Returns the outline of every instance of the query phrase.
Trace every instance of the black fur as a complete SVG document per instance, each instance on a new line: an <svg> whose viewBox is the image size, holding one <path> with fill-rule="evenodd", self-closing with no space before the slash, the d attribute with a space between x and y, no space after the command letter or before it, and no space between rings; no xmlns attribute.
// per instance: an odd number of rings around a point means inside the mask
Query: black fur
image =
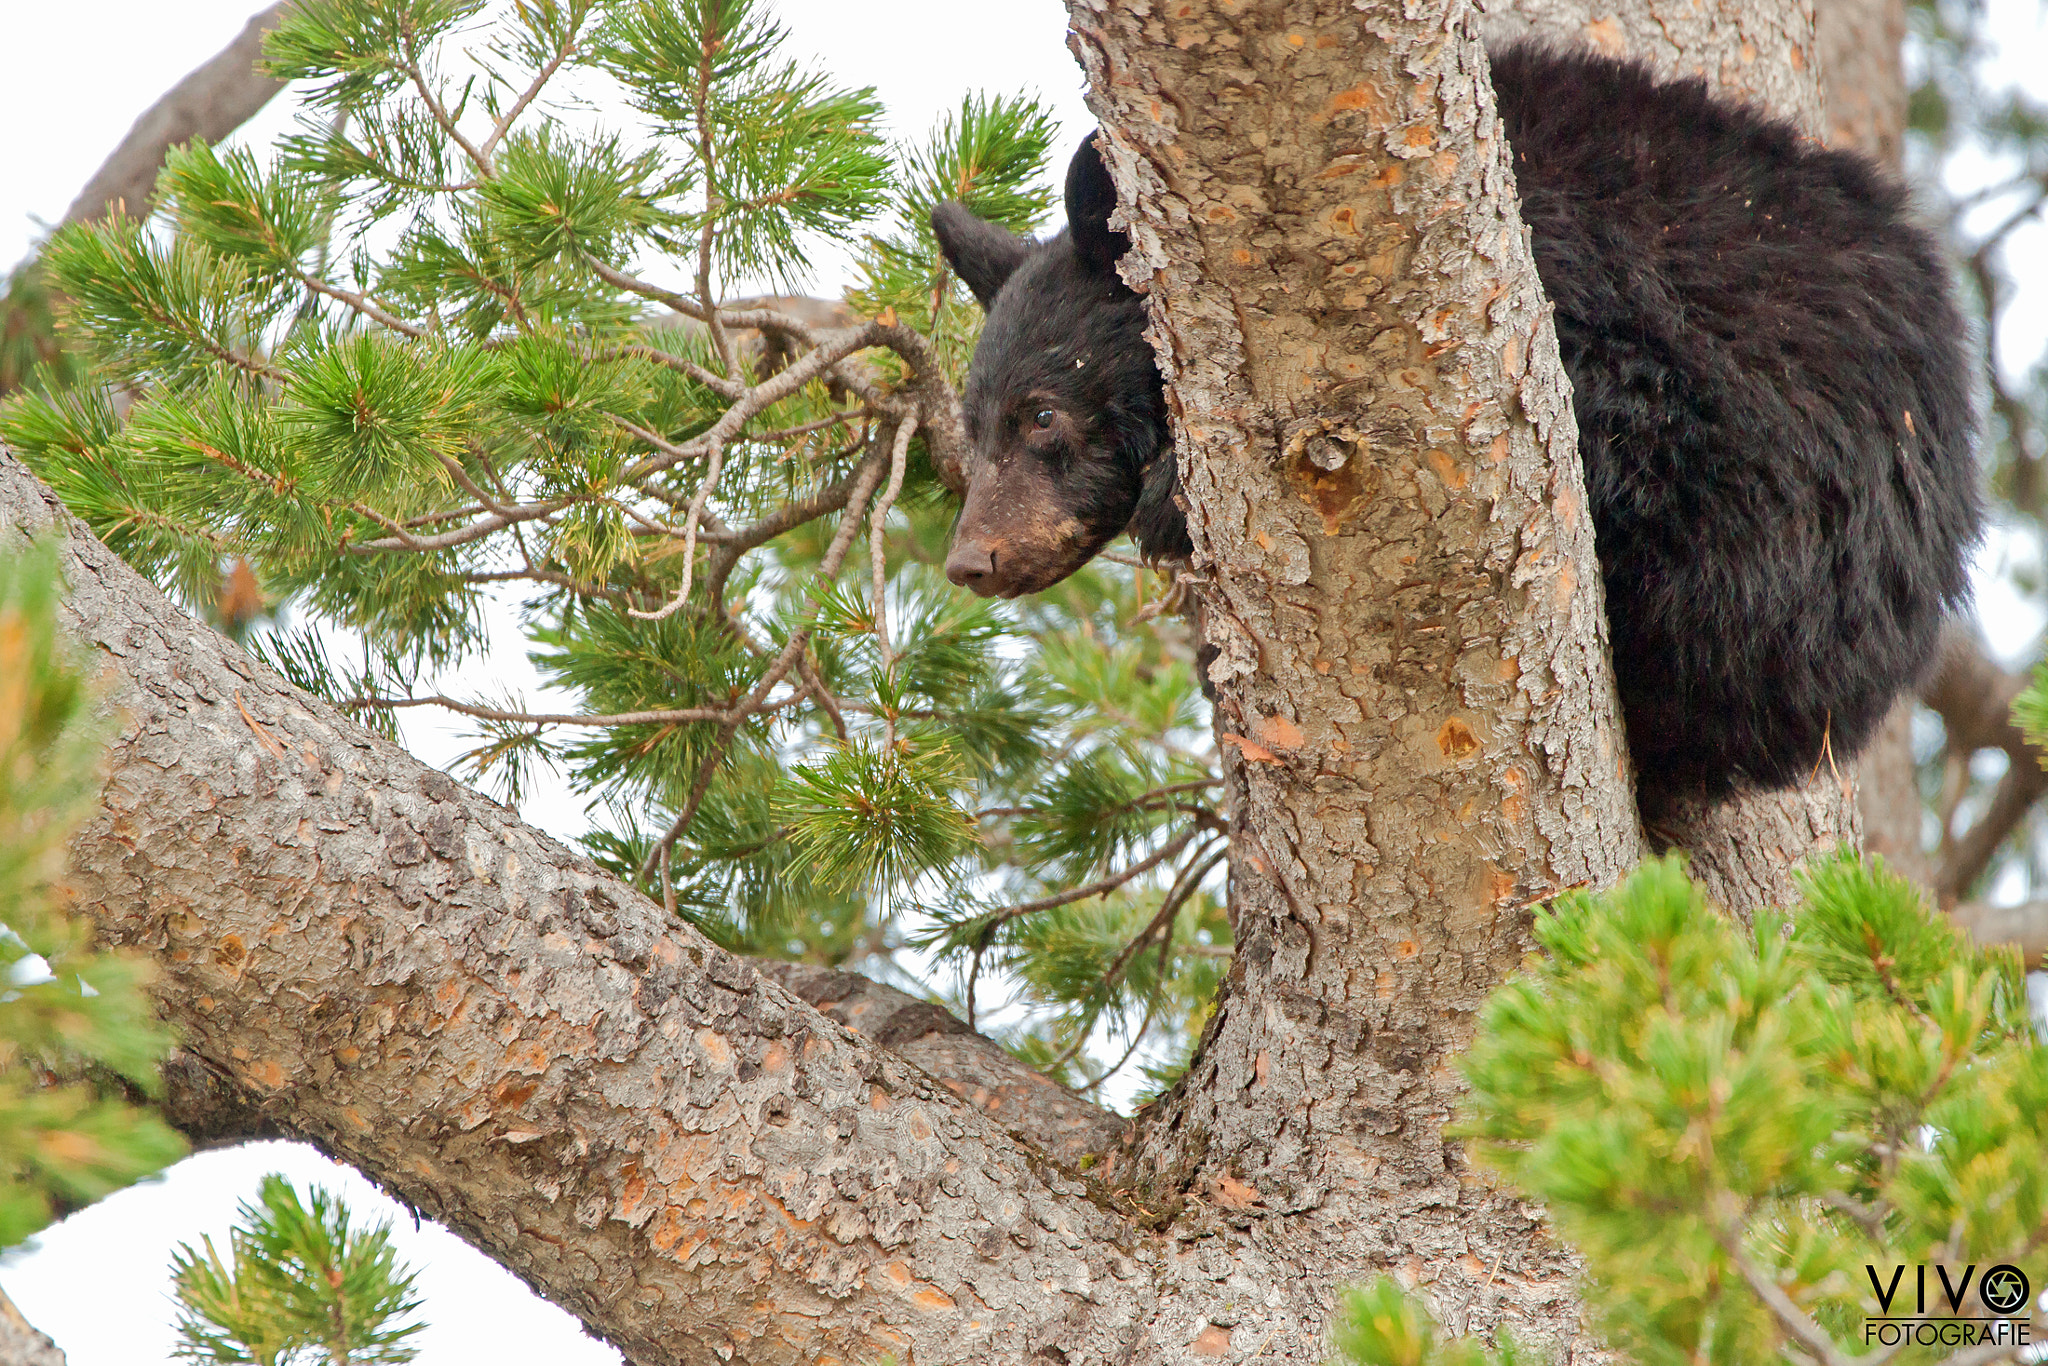
<svg viewBox="0 0 2048 1366"><path fill-rule="evenodd" d="M1904 191L1859 157L1817 148L1759 112L1713 100L1700 82L1658 83L1637 65L1520 45L1494 57L1494 81L1527 222L1573 390L1623 709L1646 817L1676 797L1795 785L1830 753L1846 761L1931 661L1942 616L1966 594L1964 558L1980 524L1966 335L1935 244L1908 222ZM1050 496L1084 525L1086 545L1036 559L963 517L955 549L970 561L992 545L977 591L1031 592L1070 572L1108 540L1120 516L1149 556L1189 551L1156 370L1139 340L1145 304L1076 241L1106 235L1108 174L1089 145L1070 168L1067 202L1089 216L975 287L990 311L966 397L977 448L966 511ZM1045 453L1024 449L1003 416L1049 398L1076 415L1077 438ZM1033 489L1027 466L1050 455L1071 465ZM1065 372L1076 347L1104 361ZM960 235L940 225L949 260Z"/></svg>

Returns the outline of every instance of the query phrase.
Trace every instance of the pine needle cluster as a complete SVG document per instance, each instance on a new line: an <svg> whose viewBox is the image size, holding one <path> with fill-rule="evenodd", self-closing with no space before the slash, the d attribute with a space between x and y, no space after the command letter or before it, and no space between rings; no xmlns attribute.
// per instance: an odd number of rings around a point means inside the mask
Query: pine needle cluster
<svg viewBox="0 0 2048 1366"><path fill-rule="evenodd" d="M177 1309L175 1358L199 1366L399 1366L418 1355L412 1340L427 1325L413 1318L419 1308L415 1273L398 1260L387 1223L354 1226L345 1202L315 1186L304 1199L284 1177L272 1173L262 1180L256 1200L240 1202L225 1260L209 1236L173 1250L171 1273Z"/></svg>
<svg viewBox="0 0 2048 1366"><path fill-rule="evenodd" d="M61 885L66 843L95 805L106 728L95 712L99 701L55 623L59 581L54 544L0 554L0 1249L19 1243L64 1213L154 1172L183 1155L185 1143L150 1111L126 1100L124 1086L151 1095L159 1088L155 1066L171 1042L146 998L151 966L143 956L94 949L90 926L69 911Z"/></svg>
<svg viewBox="0 0 2048 1366"><path fill-rule="evenodd" d="M1972 1288L1953 1309L1943 1294L1916 1295L1916 1266L1939 1265L1956 1278L2010 1264L2037 1276L2048 1235L2048 1051L2035 1040L2017 953L1977 948L1923 903L1910 883L1845 857L1807 872L1800 907L1743 928L1709 907L1676 858L1646 864L1609 894L1566 896L1537 918L1536 935L1546 956L1490 998L1463 1068L1472 1090L1463 1129L1479 1162L1544 1205L1560 1234L1585 1255L1596 1325L1612 1346L1639 1363L1898 1360L1993 1360L1956 1330L1893 1350L1866 1337L1866 1323L1881 1313L1936 1322L1983 1313ZM1446 1340L1390 1281L1357 1293L1335 1338L1347 1361L1385 1366L1517 1360L1471 1340ZM1886 1308L1879 1299L1894 1277L1908 1288Z"/></svg>
<svg viewBox="0 0 2048 1366"><path fill-rule="evenodd" d="M1110 562L1030 609L967 600L938 575L963 442L955 395L981 316L937 253L928 210L947 198L1024 231L1053 203L1045 165L1054 126L1030 97L970 95L924 139L891 142L875 95L803 68L757 0L301 0L266 41L270 69L310 90L301 130L267 153L190 144L169 156L150 217L63 228L42 255L81 386L42 385L0 407L0 433L115 550L199 611L232 626L288 614L297 628L257 631L251 642L281 673L392 734L404 709L430 706L476 724L464 771L516 801L541 765L564 770L604 813L593 854L732 947L892 971L898 951L920 946L961 971L963 1008L986 1016L988 968L1003 967L1018 1046L1081 1085L1102 1080L1089 1040L1157 1061L1189 1038L1229 943L1215 886L1223 834L1187 640L1151 572ZM517 594L535 662L581 705L548 713L515 695L445 696L430 678L486 648L486 596ZM738 283L793 285L823 238L856 248L858 285L833 325L733 291Z"/></svg>

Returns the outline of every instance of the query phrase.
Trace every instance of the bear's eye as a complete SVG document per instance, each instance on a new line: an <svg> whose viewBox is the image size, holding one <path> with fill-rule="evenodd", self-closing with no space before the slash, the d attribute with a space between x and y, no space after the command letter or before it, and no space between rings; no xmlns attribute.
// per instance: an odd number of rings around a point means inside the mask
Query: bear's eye
<svg viewBox="0 0 2048 1366"><path fill-rule="evenodd" d="M1051 427L1055 415L1052 409L1041 409L1036 412L1033 419L1035 426L1040 429Z"/></svg>

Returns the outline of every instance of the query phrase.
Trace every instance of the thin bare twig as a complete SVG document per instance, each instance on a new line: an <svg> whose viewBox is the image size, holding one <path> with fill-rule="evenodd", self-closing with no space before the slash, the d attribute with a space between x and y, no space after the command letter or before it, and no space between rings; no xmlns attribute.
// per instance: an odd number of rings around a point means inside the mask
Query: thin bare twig
<svg viewBox="0 0 2048 1366"><path fill-rule="evenodd" d="M901 490L905 472L908 448L917 426L916 418L905 418L898 426L892 445L890 471L887 486L869 514L869 545L874 611L874 622L881 665L885 673L893 672L895 658L888 627L886 600L886 520ZM889 725L889 741L893 743L893 720Z"/></svg>
<svg viewBox="0 0 2048 1366"><path fill-rule="evenodd" d="M747 709L706 707L702 708L658 709L609 714L567 714L535 713L487 707L461 702L440 694L402 698L354 697L342 704L345 708L361 710L396 710L422 706L436 706L474 718L540 726L569 725L605 728L631 725L724 722L783 710L803 699L801 692L775 702L753 705Z"/></svg>
<svg viewBox="0 0 2048 1366"><path fill-rule="evenodd" d="M1741 1246L1739 1232L1729 1220L1716 1220L1715 1233L1717 1241L1755 1295L1761 1300L1783 1330L1824 1366L1847 1366L1852 1359L1840 1351L1825 1331L1790 1299L1776 1282L1750 1259Z"/></svg>
<svg viewBox="0 0 2048 1366"><path fill-rule="evenodd" d="M1111 892L1175 856L1203 829L1196 824L1150 855L1127 868L1095 882L1035 900L1009 906L992 913L985 919L984 934L1015 918Z"/></svg>
<svg viewBox="0 0 2048 1366"><path fill-rule="evenodd" d="M363 295L339 287L306 272L300 272L299 279L312 291L343 303L359 313L386 327L414 339L425 338L428 334L426 329L396 316L383 309Z"/></svg>

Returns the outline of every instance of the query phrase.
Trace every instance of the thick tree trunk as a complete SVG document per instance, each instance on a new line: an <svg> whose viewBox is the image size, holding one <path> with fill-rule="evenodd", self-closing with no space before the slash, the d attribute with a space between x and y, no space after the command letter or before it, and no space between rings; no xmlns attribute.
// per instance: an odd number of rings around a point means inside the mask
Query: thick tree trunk
<svg viewBox="0 0 2048 1366"><path fill-rule="evenodd" d="M1265 1358L1313 1359L1333 1288L1386 1269L1423 1284L1444 1317L1566 1342L1578 1333L1569 1259L1544 1240L1525 1203L1491 1188L1441 1137L1459 1091L1451 1065L1483 996L1523 958L1531 904L1571 884L1611 882L1640 852L1608 667L1602 605L1564 375L1525 244L1473 10L1456 2L1362 12L1343 0L1273 6L1189 3L1147 11L1073 0L1068 9L1137 242L1124 274L1152 292L1157 346L1177 424L1196 570L1209 581L1204 617L1239 810L1233 895L1238 964L1189 1080L1148 1115L1118 1177L1184 1187L1201 1210L1171 1232L1272 1290L1205 1326L1191 1313L1183 1330Z"/></svg>

